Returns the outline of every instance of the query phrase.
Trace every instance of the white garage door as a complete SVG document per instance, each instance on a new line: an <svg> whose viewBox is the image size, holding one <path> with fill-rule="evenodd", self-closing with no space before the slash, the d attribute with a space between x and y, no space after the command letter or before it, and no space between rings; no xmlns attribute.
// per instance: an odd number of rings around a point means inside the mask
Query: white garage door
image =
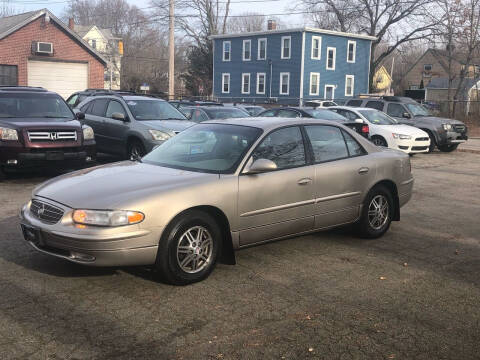
<svg viewBox="0 0 480 360"><path fill-rule="evenodd" d="M47 90L59 93L62 97L66 98L76 91L85 90L88 86L88 64L84 64L63 62L35 61L28 61L28 86L40 86L46 88Z"/></svg>

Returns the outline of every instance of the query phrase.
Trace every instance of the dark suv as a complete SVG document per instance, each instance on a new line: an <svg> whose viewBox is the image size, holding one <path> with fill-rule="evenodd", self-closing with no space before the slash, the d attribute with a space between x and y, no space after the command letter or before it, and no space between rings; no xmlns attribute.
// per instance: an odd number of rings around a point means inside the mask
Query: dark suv
<svg viewBox="0 0 480 360"><path fill-rule="evenodd" d="M350 99L345 106L360 107L367 107L376 109L386 113L400 122L400 123L417 127L428 133L431 141L429 150L433 151L436 145L440 151L446 152L450 152L456 149L460 143L465 142L468 138L466 125L461 121L433 116L425 107L410 98L394 96L385 96L381 97L361 98Z"/></svg>
<svg viewBox="0 0 480 360"><path fill-rule="evenodd" d="M93 128L98 151L122 156L130 159L141 157L151 150L179 132L195 124L187 119L182 113L166 101L153 97L137 94L106 91L108 92L96 92L80 103L74 111L84 113L84 122Z"/></svg>
<svg viewBox="0 0 480 360"><path fill-rule="evenodd" d="M41 88L23 87L9 87L1 86L0 91L0 178L4 175L5 170L52 165L70 168L80 166L95 159L96 152L93 130L88 126L83 126L63 99L57 94ZM77 117L81 118L82 114Z"/></svg>

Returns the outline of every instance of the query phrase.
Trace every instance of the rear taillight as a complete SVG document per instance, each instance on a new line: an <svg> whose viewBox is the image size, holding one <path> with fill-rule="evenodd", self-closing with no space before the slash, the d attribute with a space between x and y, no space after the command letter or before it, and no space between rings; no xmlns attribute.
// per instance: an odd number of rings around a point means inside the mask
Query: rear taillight
<svg viewBox="0 0 480 360"><path fill-rule="evenodd" d="M364 133L368 134L369 132L369 126L367 125L363 125L361 129L361 132Z"/></svg>

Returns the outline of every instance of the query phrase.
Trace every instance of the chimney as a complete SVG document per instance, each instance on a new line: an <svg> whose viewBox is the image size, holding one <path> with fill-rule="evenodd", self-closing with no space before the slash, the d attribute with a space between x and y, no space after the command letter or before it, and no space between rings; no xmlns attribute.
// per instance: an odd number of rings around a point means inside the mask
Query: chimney
<svg viewBox="0 0 480 360"><path fill-rule="evenodd" d="M267 29L270 30L276 30L277 26L276 21L274 20L268 20L268 22Z"/></svg>
<svg viewBox="0 0 480 360"><path fill-rule="evenodd" d="M72 30L74 30L74 26L75 26L74 20L73 18L69 18L68 25L68 27Z"/></svg>

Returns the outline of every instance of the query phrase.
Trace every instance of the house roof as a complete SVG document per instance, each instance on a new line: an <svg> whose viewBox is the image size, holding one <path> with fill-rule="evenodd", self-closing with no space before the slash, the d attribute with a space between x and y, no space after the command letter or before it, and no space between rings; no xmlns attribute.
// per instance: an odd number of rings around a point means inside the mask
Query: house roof
<svg viewBox="0 0 480 360"><path fill-rule="evenodd" d="M300 32L312 32L316 33L332 35L369 40L374 41L378 39L372 36L361 34L348 33L309 27L302 27L300 28L296 28L276 30L272 30L252 32L247 32L226 34L212 35L208 38L213 39L225 38L240 37L251 36L273 34L285 33Z"/></svg>
<svg viewBox="0 0 480 360"><path fill-rule="evenodd" d="M107 40L122 39L113 35L110 29L102 29L95 25L79 25L75 24L74 26L74 30L79 36L83 38L92 28L96 27L97 29L105 38Z"/></svg>
<svg viewBox="0 0 480 360"><path fill-rule="evenodd" d="M47 16L54 22L66 33L74 40L80 44L83 48L105 65L108 61L79 36L76 32L72 30L64 23L54 15L47 9L40 9L42 10L33 11L12 16L0 18L0 40L1 40L25 26L43 16Z"/></svg>

